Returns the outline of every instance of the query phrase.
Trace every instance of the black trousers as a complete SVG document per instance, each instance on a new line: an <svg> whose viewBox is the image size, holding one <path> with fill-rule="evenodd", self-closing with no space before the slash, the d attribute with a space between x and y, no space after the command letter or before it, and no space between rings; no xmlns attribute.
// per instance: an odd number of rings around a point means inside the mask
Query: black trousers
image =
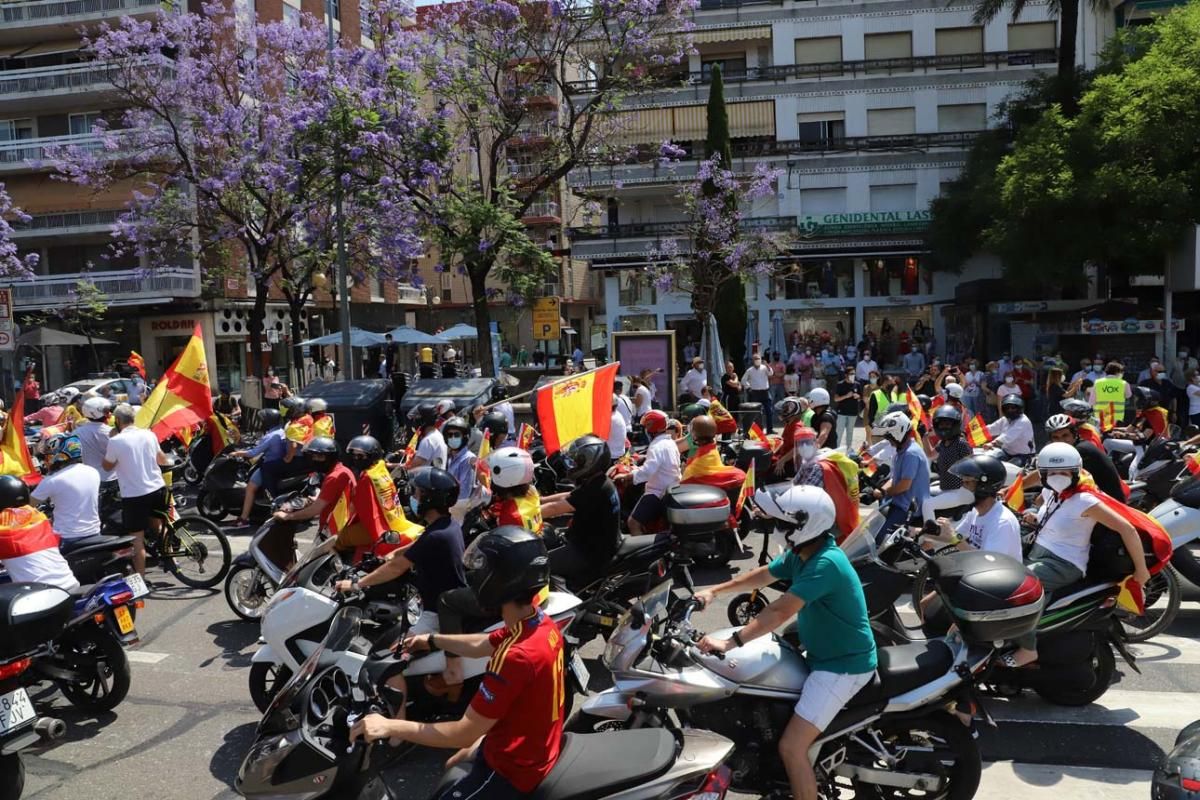
<svg viewBox="0 0 1200 800"><path fill-rule="evenodd" d="M464 632L464 621L469 618L485 619L494 616L485 612L480 606L473 591L469 587L465 587L443 592L438 599L439 634L459 634Z"/></svg>

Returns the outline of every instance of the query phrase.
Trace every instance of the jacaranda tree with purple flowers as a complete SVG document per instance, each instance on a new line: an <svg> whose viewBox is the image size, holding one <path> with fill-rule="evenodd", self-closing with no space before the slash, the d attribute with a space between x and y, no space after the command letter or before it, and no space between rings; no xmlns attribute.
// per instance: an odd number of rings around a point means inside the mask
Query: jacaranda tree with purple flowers
<svg viewBox="0 0 1200 800"><path fill-rule="evenodd" d="M583 159L601 156L612 143L617 110L629 95L663 82L660 71L685 60L693 0L464 0L418 9L417 26L426 44L421 56L421 73L429 99L428 116L441 127L451 169L436 182L410 172L411 152L379 149L376 155L386 163L398 155L403 161L390 172L410 189L413 202L421 210L443 270L455 270L469 278L476 327L479 332L478 353L486 375L491 373L490 318L489 276L507 287L510 303L539 294L548 277L557 282L559 266L550 254L545 234L532 235L521 220L534 216L566 216L567 210L548 207L560 197L566 176ZM376 26L377 49L391 59L406 58L409 32L401 23ZM392 20L404 19L403 0L388 0ZM392 73L400 77L402 98L407 92L405 69Z"/></svg>
<svg viewBox="0 0 1200 800"><path fill-rule="evenodd" d="M342 183L355 273L403 277L423 248L415 211L404 192L376 181L377 172L358 166L363 154L354 131L371 123L363 114L347 112L349 101L363 96L359 83L372 78L362 49L346 47L327 53L325 28L307 16L300 25L242 19L222 3L210 3L199 14L164 11L148 22L127 18L86 42L88 55L111 65L110 76L122 114L118 130L99 129L105 145L98 153L69 148L54 155L58 171L68 179L100 192L123 183L135 189L113 232L115 250L139 254L152 270L178 262L181 255L200 257L206 282L221 288L227 276L249 281L256 288L250 321L251 375L261 363L261 328L270 289L279 286L293 310L293 338L299 334L299 315L311 296L315 277L324 274L331 264L334 186Z"/></svg>
<svg viewBox="0 0 1200 800"><path fill-rule="evenodd" d="M33 271L37 265L38 257L35 253L21 256L13 239L12 220L27 223L31 218L14 205L6 190L5 184L0 183L0 278L13 279L27 279L33 276Z"/></svg>

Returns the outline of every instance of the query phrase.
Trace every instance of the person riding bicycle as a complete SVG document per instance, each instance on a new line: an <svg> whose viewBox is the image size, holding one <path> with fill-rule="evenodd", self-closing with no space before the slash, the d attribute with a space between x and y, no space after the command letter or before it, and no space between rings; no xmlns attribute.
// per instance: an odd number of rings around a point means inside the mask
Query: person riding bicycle
<svg viewBox="0 0 1200 800"><path fill-rule="evenodd" d="M1026 523L1037 526L1037 540L1026 559L1026 566L1041 581L1047 603L1054 591L1079 581L1087 574L1093 530L1097 524L1107 527L1118 534L1134 567L1134 579L1144 587L1150 578L1141 537L1131 523L1101 500L1098 492L1088 491L1081 483L1082 458L1071 444L1055 442L1046 445L1038 454L1036 463L1043 487L1043 504L1036 512L1028 511L1024 516ZM1017 639L1018 649L1002 658L1001 663L1008 667L1020 667L1037 660L1036 630Z"/></svg>
<svg viewBox="0 0 1200 800"><path fill-rule="evenodd" d="M87 420L76 428L75 433L80 440L82 451L82 462L98 471L102 483L112 480L113 476L109 470L104 469L103 462L111 432L111 428L107 423L112 407L108 400L94 395L85 400L82 411Z"/></svg>
<svg viewBox="0 0 1200 800"><path fill-rule="evenodd" d="M415 634L404 641L405 650L414 654L437 648L463 658L491 658L480 686L462 719L432 723L389 719L377 714L368 715L354 725L349 738L370 742L396 738L424 746L459 748L446 764L452 769L435 795L436 800L507 800L528 797L555 766L561 746L564 710L563 635L555 622L536 606L534 599L550 580L549 559L542 539L516 526L503 526L480 536L465 553L466 579L479 605L500 614L506 627L487 633L450 635L443 633Z"/></svg>
<svg viewBox="0 0 1200 800"><path fill-rule="evenodd" d="M172 463L160 447L157 436L150 430L135 426L136 411L128 403L121 403L112 411L116 426L111 435L102 466L113 471L119 485L124 526L128 535L135 537L133 566L139 574L145 575L146 556L144 536L148 528L157 534L168 510L167 489L161 468Z"/></svg>
<svg viewBox="0 0 1200 800"><path fill-rule="evenodd" d="M887 512L885 529L879 535L884 535L900 525L906 524L914 507L924 517L926 513L926 502L930 496L930 484L929 463L922 449L914 440L913 423L908 414L902 411L887 413L872 430L874 435L891 443L896 452L893 461L891 475L881 488L874 491L876 499L891 498L891 503Z"/></svg>
<svg viewBox="0 0 1200 800"><path fill-rule="evenodd" d="M323 436L335 439L335 429L333 417L328 412L327 402L321 398L311 398L306 401L305 405L307 412L313 420L313 436Z"/></svg>
<svg viewBox="0 0 1200 800"><path fill-rule="evenodd" d="M62 546L67 547L72 540L98 535L102 532L99 511L100 475L96 470L82 463L82 444L75 434L59 434L51 440L44 464L46 474L32 492L33 499L40 503L50 502L53 506L54 528L63 540Z"/></svg>
<svg viewBox="0 0 1200 800"><path fill-rule="evenodd" d="M246 459L261 458L248 478L240 516L232 523L236 527L245 527L250 525L250 515L254 505L256 495L260 488L273 495L278 491L279 482L283 475L288 443L285 438L280 411L268 408L259 411L257 418L259 424L265 432L257 444L249 450L234 450L230 457Z"/></svg>
<svg viewBox="0 0 1200 800"><path fill-rule="evenodd" d="M805 427L803 420L804 408L799 398L787 397L774 405L775 414L782 420L783 427L778 457L773 468L775 475L790 479L795 476L799 464L796 460L796 442L798 430Z"/></svg>
<svg viewBox="0 0 1200 800"><path fill-rule="evenodd" d="M645 491L632 510L626 522L630 535L641 535L647 525L665 516L666 509L663 498L670 488L679 484L682 476L680 453L669 426L669 418L665 412L655 409L642 414L641 423L647 434L653 437L647 450L644 462L625 475L620 476L617 480L646 485Z"/></svg>
<svg viewBox="0 0 1200 800"><path fill-rule="evenodd" d="M987 426L989 433L995 438L984 447L1003 451L1004 455L1019 464L1025 464L1035 452L1033 425L1024 412L1025 403L1019 394L1010 394L1001 401L1001 417Z"/></svg>
<svg viewBox="0 0 1200 800"><path fill-rule="evenodd" d="M720 594L751 591L781 580L790 583L788 591L727 640L705 635L697 645L702 652L733 653L755 639L766 636L794 616L811 671L803 685L801 695L780 740L779 751L787 773L794 799L817 800L819 794L808 750L848 702L873 679L878 661L861 582L831 534L835 523L835 505L825 492L812 486L794 486L777 496L760 489L755 496L754 504L776 524L776 533L784 537L790 549L766 566L697 593L695 598L706 607Z"/></svg>
<svg viewBox="0 0 1200 800"><path fill-rule="evenodd" d="M541 499L541 514L543 519L571 515L571 521L563 536L563 544L549 552L552 574L566 579L569 586L576 587L586 585L600 577L615 556L620 543L620 500L615 486L606 474L612 461L606 441L589 434L574 440L566 449L563 459L569 479L577 486L573 491L546 496Z"/></svg>
<svg viewBox="0 0 1200 800"><path fill-rule="evenodd" d="M415 453L406 467L413 469L422 466L433 466L443 470L446 466L448 454L446 444L442 434L438 427L437 405L427 401L417 405L408 416L417 428L419 437Z"/></svg>
<svg viewBox="0 0 1200 800"><path fill-rule="evenodd" d="M39 582L57 586L67 591L73 591L80 585L59 549L59 538L45 514L32 506L29 489L21 479L11 475L0 475L0 560L13 582Z"/></svg>
<svg viewBox="0 0 1200 800"><path fill-rule="evenodd" d="M1081 458L1083 468L1091 477L1100 491L1124 503L1128 498L1128 489L1122 480L1111 458L1104 449L1081 437L1079 433L1079 424L1068 414L1056 414L1047 419L1044 425L1050 442L1060 442L1074 446ZM1028 475L1025 481L1027 487L1039 486L1036 475Z"/></svg>
<svg viewBox="0 0 1200 800"><path fill-rule="evenodd" d="M355 479L353 501L353 517L351 522L337 533L335 548L342 551L354 550L354 561L381 543L389 532L396 533L398 542L393 547L405 548L414 543L422 533L421 526L409 520L397 500L397 489L386 464L383 447L373 436L363 435L350 440L346 449L346 462Z"/></svg>

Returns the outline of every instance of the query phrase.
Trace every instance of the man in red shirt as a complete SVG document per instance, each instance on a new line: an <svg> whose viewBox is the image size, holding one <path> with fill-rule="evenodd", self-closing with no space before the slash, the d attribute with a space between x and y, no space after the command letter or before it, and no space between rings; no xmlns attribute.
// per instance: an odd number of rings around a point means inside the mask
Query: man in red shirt
<svg viewBox="0 0 1200 800"><path fill-rule="evenodd" d="M783 421L783 426L781 442L777 452L778 457L773 470L777 476L794 477L797 467L794 453L796 437L801 428L805 428L803 417L805 409L803 404L799 398L788 397L775 405L775 411Z"/></svg>
<svg viewBox="0 0 1200 800"><path fill-rule="evenodd" d="M326 437L314 437L304 446L302 451L313 471L323 475L320 492L314 501L295 511L276 511L274 517L277 521L286 522L305 521L319 516L319 523L334 537L344 530L353 517L353 498L357 487L353 473L338 461L338 447L333 439ZM278 542L263 541L263 550L277 564L290 566L294 559L294 527L285 526L280 529L292 533L292 537L279 537Z"/></svg>
<svg viewBox="0 0 1200 800"><path fill-rule="evenodd" d="M502 526L479 537L464 554L468 582L482 608L498 609L506 627L486 634L422 634L408 638L403 646L412 653L436 648L467 658L491 657L481 685L462 719L436 723L393 720L374 713L357 722L351 732L351 740L399 739L430 747L459 749L446 766L464 765L449 773L436 799L508 800L528 796L554 768L561 745L565 692L562 631L533 602L550 578L548 554L541 538L518 526Z"/></svg>

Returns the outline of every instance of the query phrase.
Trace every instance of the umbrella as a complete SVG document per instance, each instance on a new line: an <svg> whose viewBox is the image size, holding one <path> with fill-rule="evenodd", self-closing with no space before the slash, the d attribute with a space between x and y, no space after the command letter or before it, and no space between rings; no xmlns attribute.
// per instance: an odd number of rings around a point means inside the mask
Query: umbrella
<svg viewBox="0 0 1200 800"><path fill-rule="evenodd" d="M746 358L748 362L755 341L757 340L757 313L750 310L747 314L747 328L745 346Z"/></svg>
<svg viewBox="0 0 1200 800"><path fill-rule="evenodd" d="M457 340L473 340L477 338L477 329L464 323L460 323L435 335L441 338L452 341Z"/></svg>
<svg viewBox="0 0 1200 800"><path fill-rule="evenodd" d="M43 327L31 330L19 336L16 340L16 344L34 347L57 346L84 346L89 344L87 337L65 332L50 328ZM90 344L101 345L114 344L117 343L110 340L93 337Z"/></svg>
<svg viewBox="0 0 1200 800"><path fill-rule="evenodd" d="M407 326L400 326L390 332L395 343L407 345L445 345L450 344L450 340L442 336L429 334Z"/></svg>
<svg viewBox="0 0 1200 800"><path fill-rule="evenodd" d="M379 346L385 343L383 335L351 327L351 347L372 347ZM334 332L323 336L301 342L298 346L340 346L342 342L342 332Z"/></svg>
<svg viewBox="0 0 1200 800"><path fill-rule="evenodd" d="M781 311L776 310L772 314L772 325L770 343L770 349L775 352L786 354L787 348L787 340L784 332L783 315Z"/></svg>
<svg viewBox="0 0 1200 800"><path fill-rule="evenodd" d="M722 375L724 370L723 355L717 323L714 315L710 313L707 320L702 334L700 354L704 360L709 378L709 383L715 386L717 378Z"/></svg>

